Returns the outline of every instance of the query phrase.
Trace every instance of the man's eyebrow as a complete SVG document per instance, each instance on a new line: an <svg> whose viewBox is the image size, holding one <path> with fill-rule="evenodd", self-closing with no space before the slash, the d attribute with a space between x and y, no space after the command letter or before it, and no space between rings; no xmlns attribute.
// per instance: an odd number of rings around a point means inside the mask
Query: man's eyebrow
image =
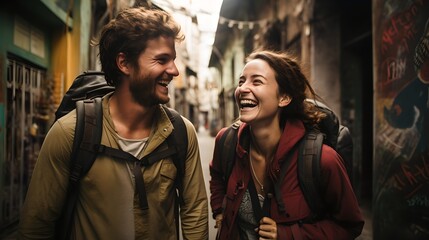
<svg viewBox="0 0 429 240"><path fill-rule="evenodd" d="M153 57L157 58L166 57L176 59L176 55L171 54L167 53L160 53L158 54L157 54Z"/></svg>

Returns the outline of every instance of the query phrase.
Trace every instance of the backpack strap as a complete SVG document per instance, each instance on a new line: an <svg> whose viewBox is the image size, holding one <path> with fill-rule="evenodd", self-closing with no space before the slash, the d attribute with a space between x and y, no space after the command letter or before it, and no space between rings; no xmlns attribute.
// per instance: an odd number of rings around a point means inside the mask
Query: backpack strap
<svg viewBox="0 0 429 240"><path fill-rule="evenodd" d="M184 172L187 150L188 141L186 127L184 122L179 113L172 109L163 106L174 127L172 134L167 139L168 149L161 151L155 151L147 156L139 160L129 153L109 147L100 144L102 131L102 102L101 98L93 98L95 99L84 100L76 102L76 124L71 157L71 164L69 184L66 200L62 214L59 223L62 223L57 232L58 239L67 239L71 236L71 232L75 207L78 196L79 181L89 170L93 164L98 154L107 155L115 158L129 161L140 162L133 170L134 174L137 174L136 179L142 179L140 166L148 166L165 157L172 156L175 165L178 173L176 180L177 193L181 195L183 188L182 183ZM136 186L139 190L140 205L143 209L147 208L147 199L146 199L144 182L136 181ZM178 196L176 206L176 224L177 234L179 234L178 227L178 202L182 203L183 199Z"/></svg>
<svg viewBox="0 0 429 240"><path fill-rule="evenodd" d="M264 199L262 206L261 206L258 194L257 193L256 187L252 177L249 180L248 184L248 188L252 207L253 211L253 215L256 222L260 222L261 219L265 216L270 217L270 214L271 198L269 193Z"/></svg>
<svg viewBox="0 0 429 240"><path fill-rule="evenodd" d="M238 139L238 129L242 122L240 121L236 121L227 129L226 129L224 133L219 140L220 151L221 161L221 168L223 172L224 181L227 186L229 178L229 177L232 171L233 165L234 167L235 157L236 147Z"/></svg>
<svg viewBox="0 0 429 240"><path fill-rule="evenodd" d="M188 140L187 129L185 124L180 114L174 109L163 106L163 107L174 127L172 134L167 138L167 142L169 146L169 149L173 149L178 153L173 155L173 161L177 169L177 176L178 181L176 181L176 186L179 191L179 195L181 195L183 188L183 181L186 160L187 158L188 144ZM181 199L181 203L183 203L183 199ZM147 160L150 161L150 159Z"/></svg>
<svg viewBox="0 0 429 240"><path fill-rule="evenodd" d="M76 102L77 116L76 115L77 121L75 132L79 131L74 139L73 148L77 147L76 156L72 156L74 162L73 163L71 171L71 181L77 182L88 172L98 154L93 147L101 142L102 128L102 115L103 117L101 98L97 98L88 100L80 101Z"/></svg>
<svg viewBox="0 0 429 240"><path fill-rule="evenodd" d="M68 239L71 235L71 231L73 224L75 206L79 195L79 181L91 167L98 153L92 150L92 145L100 142L102 130L102 113L101 98L95 98L97 99L80 101L76 102L76 123L70 162L71 166L70 173L69 184L63 210L61 215L57 232L57 239Z"/></svg>
<svg viewBox="0 0 429 240"><path fill-rule="evenodd" d="M285 206L280 189L287 170L291 162L292 156L298 147L298 181L306 201L313 213L314 214L310 217L287 223L287 225L292 225L296 223L300 225L304 223L311 223L323 216L325 206L321 197L320 188L321 190L320 181L320 163L322 144L323 146L324 134L314 130L309 130L301 141L293 147L282 164L278 180L274 185L275 197L280 211L287 215L288 215Z"/></svg>
<svg viewBox="0 0 429 240"><path fill-rule="evenodd" d="M180 239L179 214L179 205L183 204L184 202L182 194L183 194L183 179L185 172L185 164L187 157L188 142L187 129L185 124L182 118L179 113L175 110L167 107L163 105L163 107L174 127L173 133L166 139L170 149L173 145L178 153L173 155L173 161L176 167L177 171L177 176L175 181L177 192L175 204L175 210L176 236L178 240Z"/></svg>
<svg viewBox="0 0 429 240"><path fill-rule="evenodd" d="M340 125L336 151L338 152L342 159L347 171L349 179L353 187L355 187L354 181L353 164L353 140L349 128L343 125Z"/></svg>
<svg viewBox="0 0 429 240"><path fill-rule="evenodd" d="M136 163L132 171L135 176L136 191L138 192L140 207L143 209L148 209L148 205L144 180L141 170L141 166L149 166L158 161L164 158L171 156L177 170L177 176L175 182L176 191L175 212L177 240L179 237L179 205L184 203L182 195L183 191L183 179L184 175L188 144L188 139L186 126L180 114L176 110L163 106L163 108L168 116L173 125L174 129L170 135L168 136L166 140L168 148L164 150L156 150L139 160L129 153L124 151L99 144L96 145L97 153L110 156L114 158Z"/></svg>
<svg viewBox="0 0 429 240"><path fill-rule="evenodd" d="M136 165L133 171L136 176L136 187L139 194L140 202L142 209L147 209L148 207L144 182L139 180L142 179L140 167L145 166L149 166L160 160L171 156L177 170L177 177L175 183L178 192L178 196L180 196L180 203L184 203L181 197L181 193L183 192L183 181L188 142L186 126L179 113L173 109L163 106L163 107L174 127L173 132L168 136L166 140L168 147L169 148L162 150L157 149L141 159L138 159L131 154L118 149L99 144L95 144L94 148L98 153L98 154L110 156L114 158L132 162Z"/></svg>
<svg viewBox="0 0 429 240"><path fill-rule="evenodd" d="M299 144L297 144L291 149L286 158L284 162L282 162L280 171L278 179L274 184L274 194L278 205L279 211L284 213L284 214L288 215L287 211L286 210L285 204L282 197L281 190L281 185L291 162L292 157L296 150Z"/></svg>
<svg viewBox="0 0 429 240"><path fill-rule="evenodd" d="M321 190L320 179L320 165L321 151L323 143L324 136L322 133L311 130L307 132L304 138L300 145L298 159L298 173L299 183L307 203L314 214L314 219L321 217L325 211L325 205L321 197L320 188Z"/></svg>
<svg viewBox="0 0 429 240"><path fill-rule="evenodd" d="M133 165L132 171L135 177L135 189L139 197L139 203L141 209L146 210L149 208L147 199L147 195L143 176L141 168L144 166L149 166L158 161L164 158L177 155L177 150L171 146L175 146L170 144L168 148L160 151L157 149L141 159L137 158L131 154L122 150L99 144L94 146L98 153L98 154L103 155L109 156L115 159L119 159L125 161L131 162ZM169 141L168 137L166 141Z"/></svg>

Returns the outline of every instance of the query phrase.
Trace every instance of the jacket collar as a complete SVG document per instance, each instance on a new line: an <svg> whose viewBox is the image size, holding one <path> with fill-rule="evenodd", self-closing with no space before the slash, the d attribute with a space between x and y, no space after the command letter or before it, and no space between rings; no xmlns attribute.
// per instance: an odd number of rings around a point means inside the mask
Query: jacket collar
<svg viewBox="0 0 429 240"><path fill-rule="evenodd" d="M166 139L172 132L174 128L172 123L169 118L167 114L161 105L157 105L157 111L155 112L154 121L148 142L148 145L144 153L144 155L153 151L166 140Z"/></svg>
<svg viewBox="0 0 429 240"><path fill-rule="evenodd" d="M302 121L294 119L287 121L279 142L279 145L276 154L276 159L279 159L286 155L302 138L305 134L305 127Z"/></svg>
<svg viewBox="0 0 429 240"><path fill-rule="evenodd" d="M288 119L283 130L275 156L274 160L271 165L274 170L280 168L281 163L285 160L286 156L292 149L303 137L305 134L305 126L301 120L293 119ZM248 153L250 144L250 127L247 123L242 123L238 130L238 142L236 150L237 156L242 159Z"/></svg>

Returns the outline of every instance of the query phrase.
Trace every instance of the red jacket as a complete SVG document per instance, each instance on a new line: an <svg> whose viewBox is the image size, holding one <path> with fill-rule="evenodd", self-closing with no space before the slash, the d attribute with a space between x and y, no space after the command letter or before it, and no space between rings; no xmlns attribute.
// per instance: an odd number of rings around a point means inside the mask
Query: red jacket
<svg viewBox="0 0 429 240"><path fill-rule="evenodd" d="M327 145L323 145L321 164L321 182L325 189L322 197L328 204L327 209L331 217L312 223L297 224L297 221L305 219L311 215L311 211L299 186L297 171L297 150L292 156L291 162L281 185L281 193L286 210L286 213L278 211L278 206L275 197L271 198L271 205L270 212L271 216L277 223L278 239L352 239L360 235L364 222L358 203L347 175L347 172L337 152ZM219 140L226 128L222 129L217 135L213 159L210 165L211 181L210 179L211 203L213 215L223 212L223 218L222 225L218 233L219 239L238 239L237 213L251 175L249 165L249 126L243 122L238 131L238 143L236 147L236 157L235 164L229 178L227 190L223 179L222 160L218 153ZM277 181L281 166L287 155L305 134L305 129L303 123L297 120L289 120L286 124L274 159L267 167L268 175L273 183Z"/></svg>

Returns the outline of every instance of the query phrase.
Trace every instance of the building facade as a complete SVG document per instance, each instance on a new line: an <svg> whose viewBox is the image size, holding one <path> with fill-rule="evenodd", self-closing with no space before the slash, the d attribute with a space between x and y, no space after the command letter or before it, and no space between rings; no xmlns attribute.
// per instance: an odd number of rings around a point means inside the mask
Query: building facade
<svg viewBox="0 0 429 240"><path fill-rule="evenodd" d="M74 1L72 5L69 1L49 1L45 0L29 1L20 0L12 2L4 2L0 11L0 33L1 37L0 52L0 187L2 189L0 199L0 232L4 231L17 221L21 205L24 199L28 182L46 131L50 126L54 108L59 102L66 87L70 85L77 73L88 67L88 54L90 34L91 1Z"/></svg>

